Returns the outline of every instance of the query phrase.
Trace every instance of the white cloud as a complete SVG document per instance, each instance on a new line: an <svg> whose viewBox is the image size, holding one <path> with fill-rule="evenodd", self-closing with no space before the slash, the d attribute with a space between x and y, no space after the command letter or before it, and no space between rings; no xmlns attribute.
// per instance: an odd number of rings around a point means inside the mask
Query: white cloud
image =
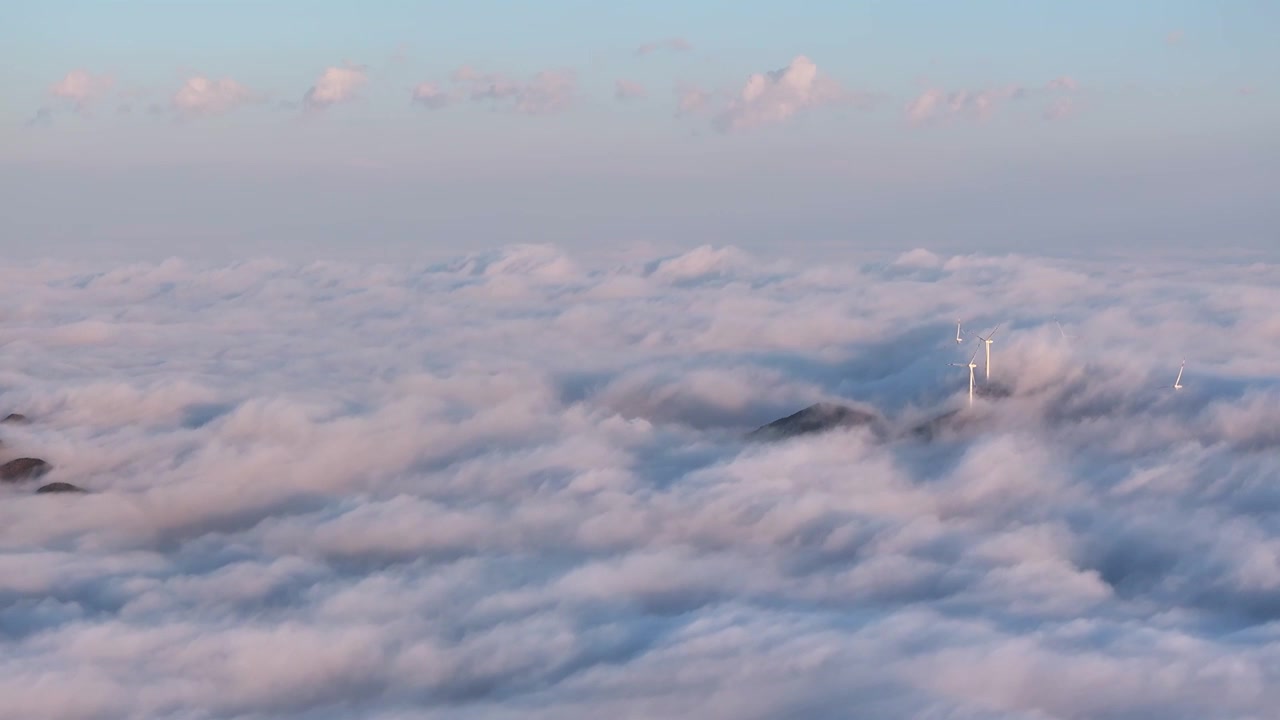
<svg viewBox="0 0 1280 720"><path fill-rule="evenodd" d="M348 65L341 67L333 66L325 69L315 83L304 96L304 104L310 109L321 109L351 100L367 80L367 74L362 67Z"/></svg>
<svg viewBox="0 0 1280 720"><path fill-rule="evenodd" d="M253 99L253 94L248 88L229 78L214 80L201 76L193 76L187 80L172 98L171 103L178 112L189 115L210 114L217 114L225 112Z"/></svg>
<svg viewBox="0 0 1280 720"><path fill-rule="evenodd" d="M766 73L753 73L738 95L716 119L716 127L726 132L749 129L783 122L806 110L836 101L844 96L844 91L834 80L820 73L816 65L805 56L797 56L784 68Z"/></svg>
<svg viewBox="0 0 1280 720"><path fill-rule="evenodd" d="M622 101L643 98L647 96L647 90L643 84L633 81L622 79L618 79L615 83L615 99Z"/></svg>
<svg viewBox="0 0 1280 720"><path fill-rule="evenodd" d="M1147 257L1136 263L934 254L924 248L868 265L772 263L732 247L707 246L619 266L584 264L549 246L523 244L425 266L253 263L207 268L177 261L119 266L55 263L0 268L0 302L8 309L2 412L24 411L30 425L0 424L3 460L28 454L54 463L46 480L71 482L93 491L78 497L35 496L35 483L0 483L0 695L8 712L25 717L406 717L844 717L852 706L872 717L1077 717L1140 718L1265 717L1280 699L1280 651L1273 639L1280 579L1273 478L1280 472L1279 266L1213 265ZM853 429L771 443L746 442L743 431L819 400L873 408L885 421L883 437ZM966 375L948 366L973 352L953 340L958 315L968 336L1004 321L993 346L994 375L1014 393L965 408ZM929 443L914 429L952 410ZM1183 391L1169 388L1182 355L1189 356Z"/></svg>

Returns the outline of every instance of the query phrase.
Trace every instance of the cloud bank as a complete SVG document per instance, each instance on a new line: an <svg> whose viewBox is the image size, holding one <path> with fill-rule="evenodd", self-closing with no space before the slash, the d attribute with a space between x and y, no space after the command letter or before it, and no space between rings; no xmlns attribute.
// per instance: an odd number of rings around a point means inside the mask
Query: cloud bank
<svg viewBox="0 0 1280 720"><path fill-rule="evenodd" d="M812 267L764 261L728 246L612 266L587 266L549 246L517 246L420 267L256 262L201 268L178 261L104 268L50 263L0 269L7 347L0 370L0 413L24 412L30 425L0 425L0 453L48 458L49 476L92 491L80 496L36 496L28 485L0 484L0 697L12 717L402 718L831 717L1034 718L1266 717L1280 700L1280 493L1280 358L1280 266L1144 262L1136 265L912 252L893 262ZM746 442L743 432L818 401L866 404L885 416L885 436L853 429L771 443ZM994 381L1012 393L965 407L966 374L948 366L973 352L953 339L956 316L969 336L1004 321L993 347ZM1169 388L1181 356L1189 358L1182 392Z"/></svg>

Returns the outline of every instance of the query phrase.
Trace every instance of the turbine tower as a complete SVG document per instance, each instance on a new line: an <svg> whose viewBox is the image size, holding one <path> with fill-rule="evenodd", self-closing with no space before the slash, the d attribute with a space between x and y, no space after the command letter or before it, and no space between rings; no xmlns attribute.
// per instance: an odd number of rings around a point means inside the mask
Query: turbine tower
<svg viewBox="0 0 1280 720"><path fill-rule="evenodd" d="M975 350L968 363L963 364L955 363L949 363L950 366L957 367L969 367L969 383L968 404L972 408L974 397L975 373L977 365L975 361L979 350Z"/></svg>
<svg viewBox="0 0 1280 720"><path fill-rule="evenodd" d="M1184 371L1185 367L1185 358L1181 364L1177 377L1173 386L1174 390L1181 390L1183 387L1180 381Z"/></svg>
<svg viewBox="0 0 1280 720"><path fill-rule="evenodd" d="M961 320L957 318L956 337L956 343L963 343L963 340L961 336Z"/></svg>
<svg viewBox="0 0 1280 720"><path fill-rule="evenodd" d="M986 355L985 356L985 366L986 380L990 380L990 371L991 367L990 358L990 350L994 335L1000 326L999 322L997 326L984 337L980 335L978 337L984 342Z"/></svg>

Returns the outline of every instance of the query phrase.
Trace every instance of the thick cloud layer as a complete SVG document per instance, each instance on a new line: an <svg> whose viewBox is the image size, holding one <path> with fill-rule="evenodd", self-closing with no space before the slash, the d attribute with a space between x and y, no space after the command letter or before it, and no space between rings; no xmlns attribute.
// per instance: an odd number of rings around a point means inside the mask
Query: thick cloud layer
<svg viewBox="0 0 1280 720"><path fill-rule="evenodd" d="M36 495L30 483L0 488L0 717L81 718L593 718L597 717L1130 718L1268 717L1280 701L1280 430L1280 268L1269 265L1115 265L913 252L888 265L796 267L717 247L620 267L587 267L552 248L522 246L420 268L257 262L203 269L176 262L100 269L51 264L0 269L5 337L0 413L24 412L32 423L0 426L1 453L42 457L55 465L44 479L86 487L87 495ZM877 407L889 431L845 430L770 443L744 441L747 430L821 400ZM954 342L956 316L970 338L996 324L992 380L1013 393L966 404L968 344ZM1184 390L1170 388L1185 355Z"/></svg>

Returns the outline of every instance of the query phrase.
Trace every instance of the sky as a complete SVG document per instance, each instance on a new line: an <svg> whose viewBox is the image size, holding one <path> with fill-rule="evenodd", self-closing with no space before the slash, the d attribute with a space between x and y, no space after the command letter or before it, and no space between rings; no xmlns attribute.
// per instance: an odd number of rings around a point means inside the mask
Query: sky
<svg viewBox="0 0 1280 720"><path fill-rule="evenodd" d="M1275 257L1280 107L1279 7L1269 2L812 2L798 10L764 2L533 3L16 1L3 8L0 122L0 188L10 205L0 220L0 253L12 259L58 258L235 260L254 257L386 261L439 259L515 243L551 243L578 253L606 255L653 247L667 253L724 242L770 256L850 257L912 249L1074 255L1204 251Z"/></svg>
<svg viewBox="0 0 1280 720"><path fill-rule="evenodd" d="M0 424L0 461L35 456L53 465L46 477L0 485L0 717L56 719L337 719L669 717L726 719L819 718L1014 720L1264 718L1280 703L1280 357L1280 264L1153 259L1147 263L910 251L882 263L775 261L723 244L599 265L549 245L519 245L426 263L152 261L117 265L60 260L0 267L0 413L23 412L28 424ZM758 443L744 434L818 401L849 405L874 415L878 425ZM1008 390L967 403L966 360L991 337L991 381L979 355L977 385ZM72 482L87 494L36 494L44 482Z"/></svg>

